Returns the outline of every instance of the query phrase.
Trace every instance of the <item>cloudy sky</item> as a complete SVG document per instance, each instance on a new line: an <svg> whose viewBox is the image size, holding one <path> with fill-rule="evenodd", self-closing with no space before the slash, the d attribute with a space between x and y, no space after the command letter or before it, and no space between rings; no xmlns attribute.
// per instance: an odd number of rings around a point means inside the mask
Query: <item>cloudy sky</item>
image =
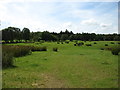
<svg viewBox="0 0 120 90"><path fill-rule="evenodd" d="M69 29L67 30L72 31L75 33L89 32L90 33L105 33L103 34L110 33L118 33L118 4L117 0L114 0L115 2L112 0L106 0L106 2L97 2L99 0L96 0L96 2L92 2L90 0L86 0L85 2L71 1L66 0L66 1L63 2L59 1L60 2L52 0L51 2L47 1L46 2L41 0L40 1L36 0L12 0L2 0L4 1L0 1L0 18L1 24L0 29L2 29L11 26L20 28L21 30L25 27L29 28L31 32L32 31L44 31L46 30L52 32L54 31L55 32L65 31L65 29ZM107 2L110 1L112 2Z"/></svg>

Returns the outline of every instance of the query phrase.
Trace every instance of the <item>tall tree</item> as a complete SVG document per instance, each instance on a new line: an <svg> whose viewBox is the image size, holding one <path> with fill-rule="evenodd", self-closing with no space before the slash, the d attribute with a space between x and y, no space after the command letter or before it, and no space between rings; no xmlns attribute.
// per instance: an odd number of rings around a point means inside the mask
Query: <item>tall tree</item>
<svg viewBox="0 0 120 90"><path fill-rule="evenodd" d="M30 30L27 28L23 28L22 32L23 38L25 41L30 40Z"/></svg>

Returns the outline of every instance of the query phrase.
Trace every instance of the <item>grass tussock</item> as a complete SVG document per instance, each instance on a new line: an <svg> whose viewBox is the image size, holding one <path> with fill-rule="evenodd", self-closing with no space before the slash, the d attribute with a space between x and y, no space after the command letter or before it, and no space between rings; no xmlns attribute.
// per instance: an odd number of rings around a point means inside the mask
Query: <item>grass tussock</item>
<svg viewBox="0 0 120 90"><path fill-rule="evenodd" d="M90 44L86 44L86 46L93 46Z"/></svg>
<svg viewBox="0 0 120 90"><path fill-rule="evenodd" d="M52 49L54 50L52 51L58 52L58 48L56 47Z"/></svg>

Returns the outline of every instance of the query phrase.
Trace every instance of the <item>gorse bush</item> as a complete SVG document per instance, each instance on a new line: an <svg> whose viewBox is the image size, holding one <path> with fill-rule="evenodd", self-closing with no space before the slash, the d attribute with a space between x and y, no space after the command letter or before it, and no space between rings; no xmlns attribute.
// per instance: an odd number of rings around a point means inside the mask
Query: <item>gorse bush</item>
<svg viewBox="0 0 120 90"><path fill-rule="evenodd" d="M111 42L111 44L116 44L113 42Z"/></svg>
<svg viewBox="0 0 120 90"><path fill-rule="evenodd" d="M19 57L24 56L28 54L30 54L30 48L28 46L24 46L12 45L2 45L2 67L5 68L3 67L8 67L13 66L13 61L14 63L13 58L14 57Z"/></svg>
<svg viewBox="0 0 120 90"><path fill-rule="evenodd" d="M63 44L63 42L60 43Z"/></svg>
<svg viewBox="0 0 120 90"><path fill-rule="evenodd" d="M73 45L75 46L81 46L85 44L82 42L78 42Z"/></svg>
<svg viewBox="0 0 120 90"><path fill-rule="evenodd" d="M57 44L60 44L58 41Z"/></svg>
<svg viewBox="0 0 120 90"><path fill-rule="evenodd" d="M52 49L54 50L53 51L57 52L58 50L58 48L56 47Z"/></svg>
<svg viewBox="0 0 120 90"><path fill-rule="evenodd" d="M75 43L74 46L77 46Z"/></svg>
<svg viewBox="0 0 120 90"><path fill-rule="evenodd" d="M108 44L105 44L105 46L108 46Z"/></svg>
<svg viewBox="0 0 120 90"><path fill-rule="evenodd" d="M86 46L93 46L90 44L86 44Z"/></svg>
<svg viewBox="0 0 120 90"><path fill-rule="evenodd" d="M65 43L68 44L69 44L69 40L66 40Z"/></svg>
<svg viewBox="0 0 120 90"><path fill-rule="evenodd" d="M15 45L3 45L2 47L4 52L5 50L6 54L8 51L8 53L12 53L14 57L19 57L24 56L28 54L30 54L30 52L31 48L29 46Z"/></svg>
<svg viewBox="0 0 120 90"><path fill-rule="evenodd" d="M117 43L120 44L120 42Z"/></svg>
<svg viewBox="0 0 120 90"><path fill-rule="evenodd" d="M16 45L3 45L2 48L2 67L8 67L13 66L13 57L19 57L31 54L32 52L30 51L47 51L47 47L43 46L45 47L32 46L28 46Z"/></svg>
<svg viewBox="0 0 120 90"><path fill-rule="evenodd" d="M14 57L19 57L24 56L32 53L30 52L31 50L32 49L28 46L15 46L11 48L13 48L13 52L12 50Z"/></svg>
<svg viewBox="0 0 120 90"><path fill-rule="evenodd" d="M2 67L4 68L13 66L13 54L11 53L5 52L7 51L3 51L2 54Z"/></svg>
<svg viewBox="0 0 120 90"><path fill-rule="evenodd" d="M116 46L118 47L113 47L111 51L112 54L115 55L119 55L120 49L120 47Z"/></svg>
<svg viewBox="0 0 120 90"><path fill-rule="evenodd" d="M104 48L100 48L100 50L104 50Z"/></svg>
<svg viewBox="0 0 120 90"><path fill-rule="evenodd" d="M77 43L78 46L81 46L85 44L82 42Z"/></svg>

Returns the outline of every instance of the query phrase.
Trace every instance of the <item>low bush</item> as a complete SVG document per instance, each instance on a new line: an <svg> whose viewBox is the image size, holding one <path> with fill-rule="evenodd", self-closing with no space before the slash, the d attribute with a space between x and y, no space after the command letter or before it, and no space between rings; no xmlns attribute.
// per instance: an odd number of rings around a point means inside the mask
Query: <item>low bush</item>
<svg viewBox="0 0 120 90"><path fill-rule="evenodd" d="M79 42L78 44L78 42L73 45L75 46L81 46L85 44L83 42Z"/></svg>
<svg viewBox="0 0 120 90"><path fill-rule="evenodd" d="M47 51L47 47L45 46L41 47L40 46L40 51Z"/></svg>
<svg viewBox="0 0 120 90"><path fill-rule="evenodd" d="M57 52L58 50L58 48L53 48L53 51Z"/></svg>
<svg viewBox="0 0 120 90"><path fill-rule="evenodd" d="M63 44L63 42L60 43Z"/></svg>
<svg viewBox="0 0 120 90"><path fill-rule="evenodd" d="M97 44L95 41L94 44Z"/></svg>
<svg viewBox="0 0 120 90"><path fill-rule="evenodd" d="M14 63L13 58L13 54L11 53L9 53L5 51L3 51L2 54L2 67L5 68L13 66L13 61Z"/></svg>
<svg viewBox="0 0 120 90"><path fill-rule="evenodd" d="M30 48L28 46L24 46L12 45L2 45L2 66L3 68L6 67L4 68L13 66L13 58L15 57L19 57L24 56L28 54L30 54Z"/></svg>
<svg viewBox="0 0 120 90"><path fill-rule="evenodd" d="M105 46L108 46L108 44L105 44Z"/></svg>
<svg viewBox="0 0 120 90"><path fill-rule="evenodd" d="M93 46L90 44L86 44L86 46Z"/></svg>
<svg viewBox="0 0 120 90"><path fill-rule="evenodd" d="M69 40L66 40L65 43L68 44L69 44Z"/></svg>
<svg viewBox="0 0 120 90"><path fill-rule="evenodd" d="M3 49L3 53L5 51L7 53L12 53L14 57L19 57L24 56L28 54L30 54L30 50L31 50L29 46L15 45L3 45L2 47Z"/></svg>
<svg viewBox="0 0 120 90"><path fill-rule="evenodd" d="M117 43L120 44L120 42Z"/></svg>
<svg viewBox="0 0 120 90"><path fill-rule="evenodd" d="M30 47L31 51L47 51L47 47L43 46L43 47L36 46L32 46Z"/></svg>
<svg viewBox="0 0 120 90"><path fill-rule="evenodd" d="M57 44L60 44L58 41Z"/></svg>
<svg viewBox="0 0 120 90"><path fill-rule="evenodd" d="M76 46L76 44L73 45Z"/></svg>
<svg viewBox="0 0 120 90"><path fill-rule="evenodd" d="M47 47L43 46L45 47L32 46L28 46L16 45L2 45L2 67L8 67L13 66L13 58L15 57L19 57L24 56L32 53L30 52L32 51L47 51Z"/></svg>
<svg viewBox="0 0 120 90"><path fill-rule="evenodd" d="M114 55L119 55L120 49L120 47L114 47L113 49L112 47L111 53Z"/></svg>
<svg viewBox="0 0 120 90"><path fill-rule="evenodd" d="M83 44L85 43L81 42L76 44L79 46L85 45Z"/></svg>
<svg viewBox="0 0 120 90"><path fill-rule="evenodd" d="M100 48L100 50L104 50L104 48Z"/></svg>
<svg viewBox="0 0 120 90"><path fill-rule="evenodd" d="M113 42L111 42L111 44L116 44Z"/></svg>
<svg viewBox="0 0 120 90"><path fill-rule="evenodd" d="M24 56L32 53L30 52L31 50L29 46L13 46L12 49L13 47L13 52L12 50L14 57L19 57Z"/></svg>

